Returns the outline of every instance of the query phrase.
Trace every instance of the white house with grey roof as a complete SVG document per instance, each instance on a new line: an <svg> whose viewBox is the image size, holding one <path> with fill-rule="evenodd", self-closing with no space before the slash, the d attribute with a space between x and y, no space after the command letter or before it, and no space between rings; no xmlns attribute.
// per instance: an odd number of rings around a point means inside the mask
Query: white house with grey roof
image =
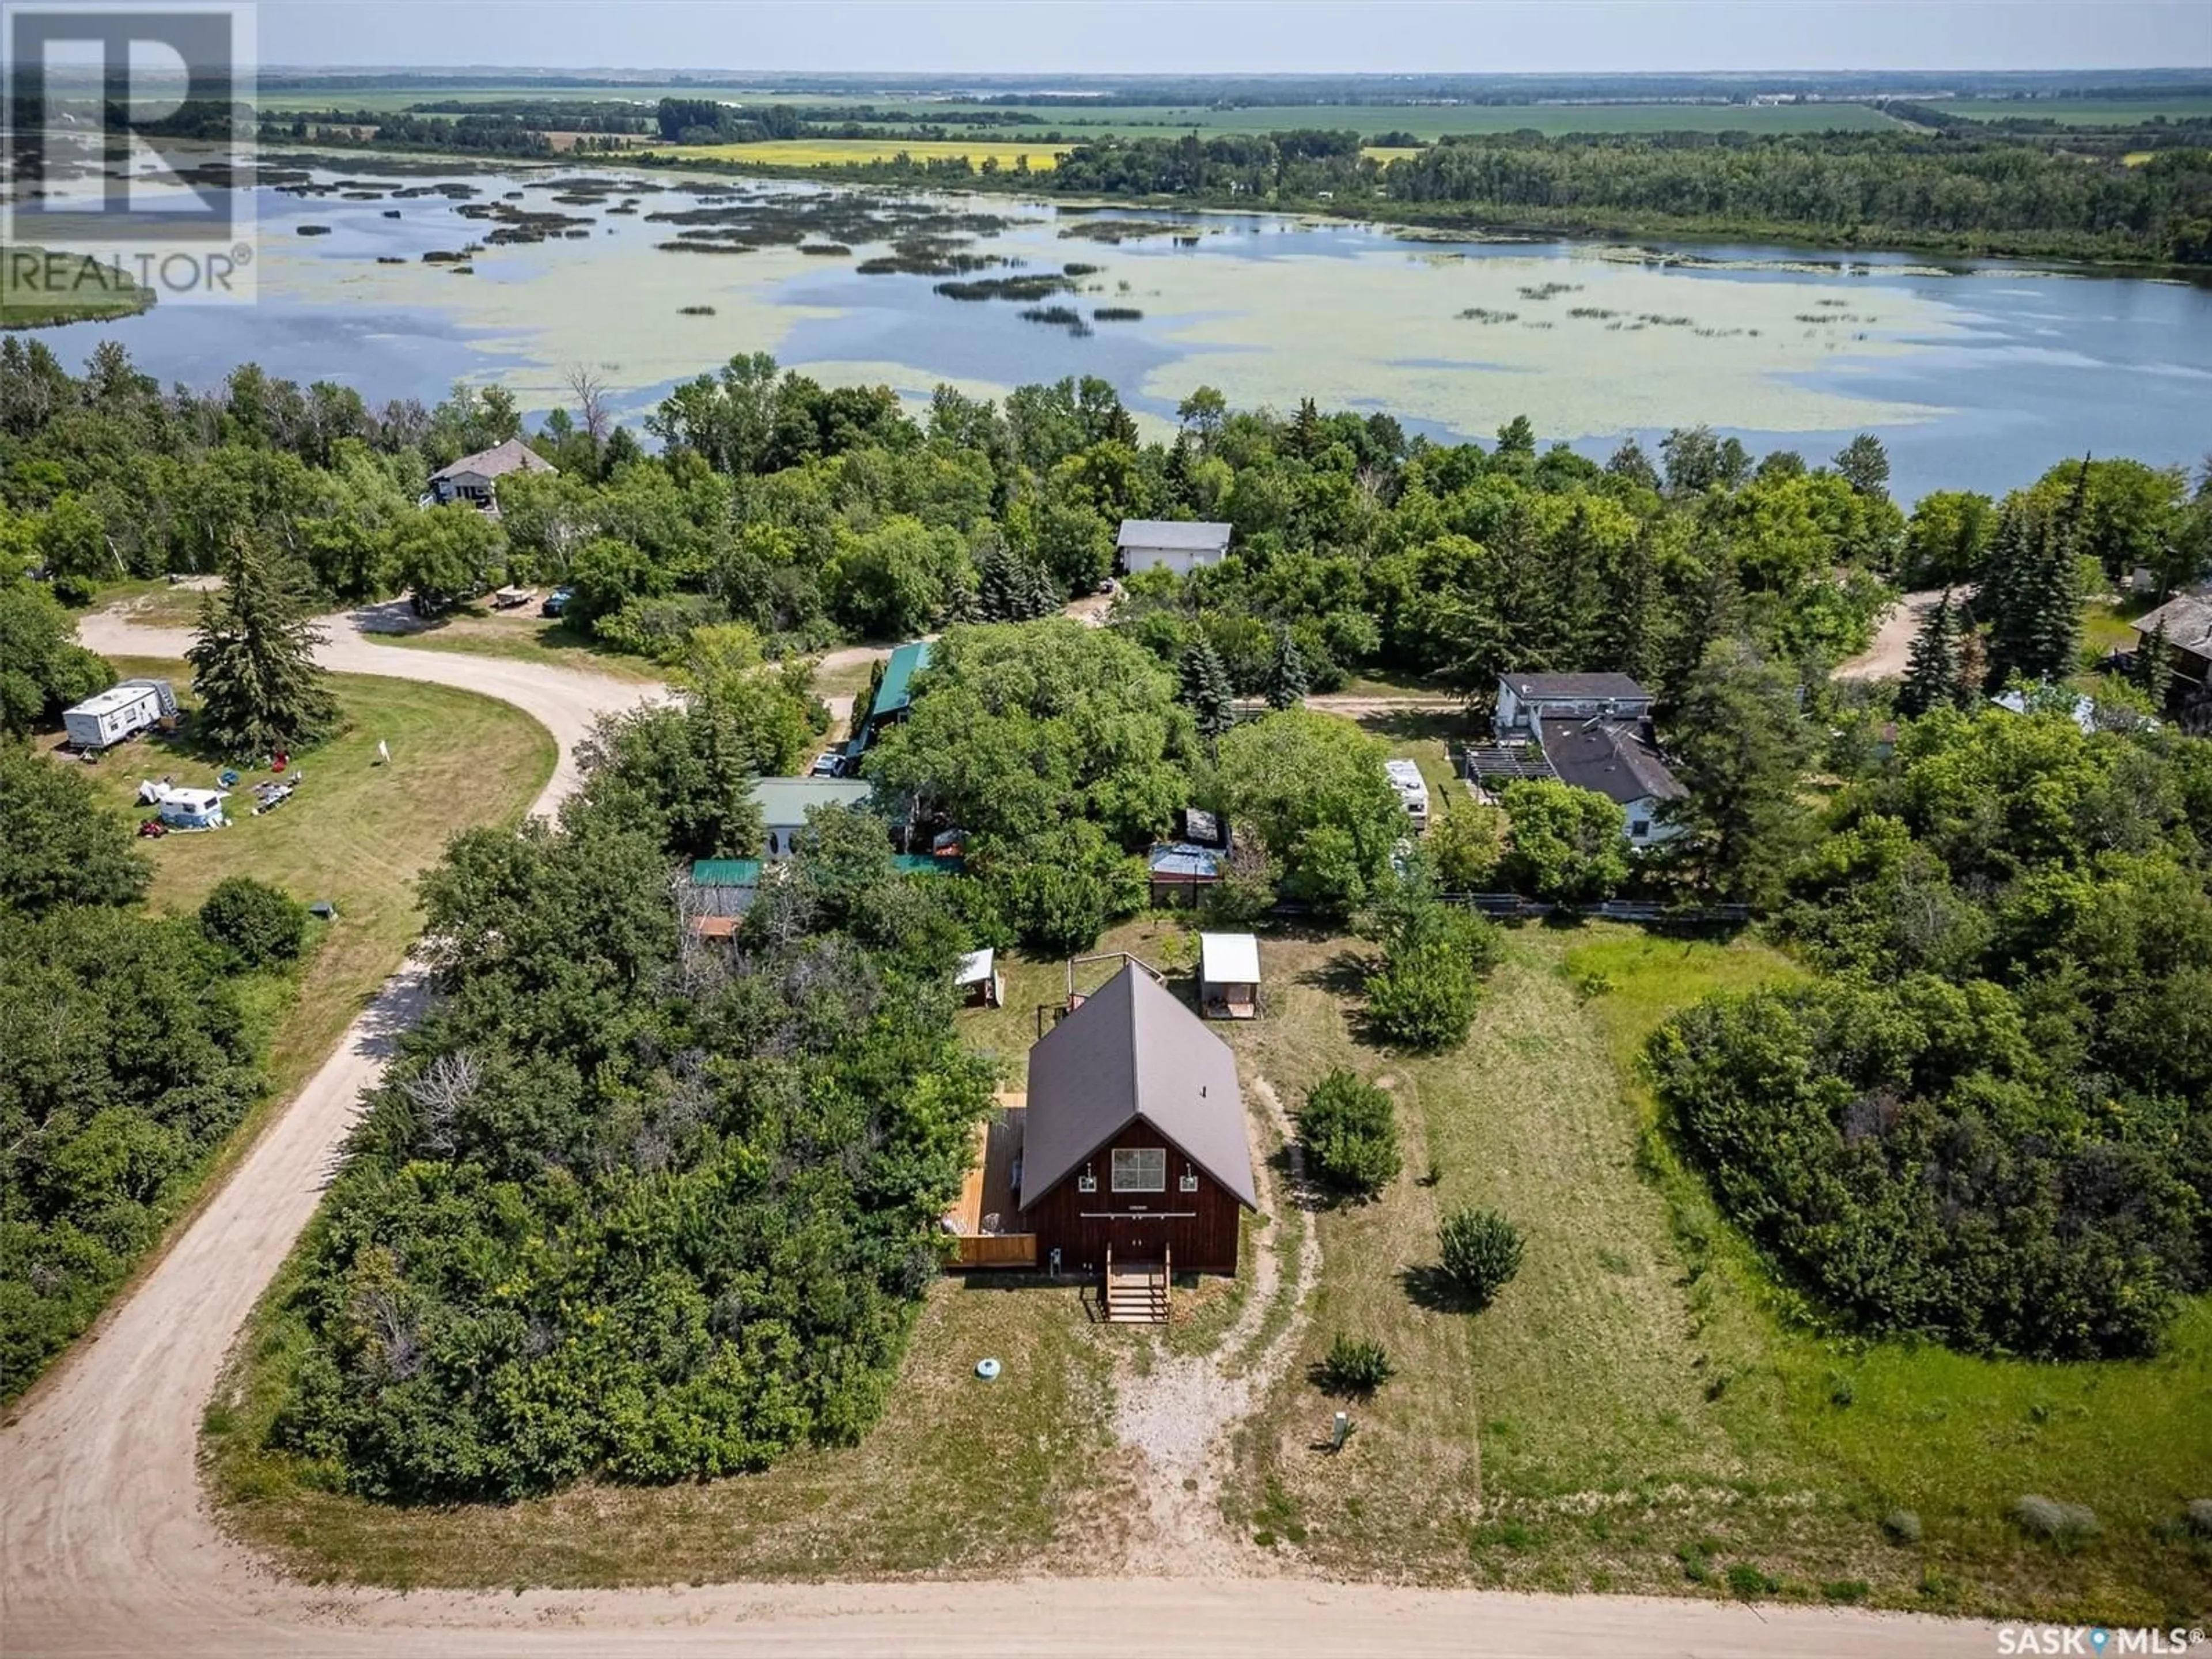
<svg viewBox="0 0 2212 1659"><path fill-rule="evenodd" d="M1166 568L1185 576L1199 568L1217 563L1228 554L1232 526L1223 523L1126 519L1121 522L1116 544L1118 567L1130 574L1154 568Z"/></svg>
<svg viewBox="0 0 2212 1659"><path fill-rule="evenodd" d="M1660 753L1651 719L1653 695L1628 675L1614 672L1506 675L1499 676L1493 746L1469 752L1470 770L1492 778L1548 777L1607 796L1625 810L1626 836L1634 846L1657 845L1681 833L1681 826L1667 820L1663 808L1686 794Z"/></svg>
<svg viewBox="0 0 2212 1659"><path fill-rule="evenodd" d="M495 516L498 511L495 489L497 479L519 472L556 472L557 469L518 438L461 458L431 476L426 504L445 505L463 501Z"/></svg>

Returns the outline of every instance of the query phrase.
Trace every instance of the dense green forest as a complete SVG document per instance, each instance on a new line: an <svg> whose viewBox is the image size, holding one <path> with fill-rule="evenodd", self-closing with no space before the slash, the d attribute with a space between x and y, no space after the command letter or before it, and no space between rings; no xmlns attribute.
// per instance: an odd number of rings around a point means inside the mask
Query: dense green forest
<svg viewBox="0 0 2212 1659"><path fill-rule="evenodd" d="M1655 1036L1650 1054L1662 1097L1726 1210L1796 1278L1865 1329L1919 1333L1964 1348L2060 1358L2140 1354L2155 1349L2179 1294L2212 1288L2212 744L2164 732L2084 733L2064 709L2018 716L1985 707L1969 714L1940 708L1906 726L1893 759L1844 792L1792 869L1777 927L1824 971L1805 988L1716 999L1686 1013Z"/></svg>
<svg viewBox="0 0 2212 1659"><path fill-rule="evenodd" d="M199 917L153 919L136 909L151 872L132 845L130 824L94 799L83 778L0 736L0 1401L19 1394L49 1358L82 1329L173 1215L194 1173L258 1095L261 1033L249 1010L252 976L284 970L287 951L231 925L259 896L219 889ZM300 914L292 930L289 955L298 951Z"/></svg>
<svg viewBox="0 0 2212 1659"><path fill-rule="evenodd" d="M924 1288L938 1272L937 1219L956 1193L993 1082L988 1063L962 1053L952 1030L951 968L966 939L937 884L896 876L879 819L835 808L818 814L782 879L764 886L734 949L685 944L665 874L671 858L695 844L660 750L672 729L718 721L714 694L696 693L687 706L612 727L558 827L465 834L423 888L441 1002L414 1033L352 1139L350 1161L317 1223L288 1312L308 1341L275 1434L348 1490L400 1500L509 1497L590 1476L653 1482L757 1469L797 1444L848 1442L875 1420Z"/></svg>

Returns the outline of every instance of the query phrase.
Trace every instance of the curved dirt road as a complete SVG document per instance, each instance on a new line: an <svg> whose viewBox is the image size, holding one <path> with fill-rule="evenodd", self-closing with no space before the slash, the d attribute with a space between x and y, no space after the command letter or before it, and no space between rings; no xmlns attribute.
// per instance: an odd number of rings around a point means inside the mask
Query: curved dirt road
<svg viewBox="0 0 2212 1659"><path fill-rule="evenodd" d="M18 1656L325 1655L401 1659L534 1654L641 1658L665 1654L1122 1656L1154 1652L1285 1656L1548 1655L1860 1656L1987 1655L1995 1644L1986 1626L1826 1610L1598 1597L1541 1597L1299 1582L1091 1578L873 1585L743 1585L653 1591L406 1595L321 1589L276 1578L221 1536L201 1502L194 1463L199 1418L234 1334L309 1218L358 1097L423 995L418 977L401 972L134 1293L33 1392L0 1436L0 1654ZM574 787L571 746L598 713L638 701L637 685L514 661L379 647L337 629L323 656L331 667L457 685L508 700L539 718L561 738L562 764L538 805L547 809ZM110 651L173 654L182 637L95 622L87 641Z"/></svg>

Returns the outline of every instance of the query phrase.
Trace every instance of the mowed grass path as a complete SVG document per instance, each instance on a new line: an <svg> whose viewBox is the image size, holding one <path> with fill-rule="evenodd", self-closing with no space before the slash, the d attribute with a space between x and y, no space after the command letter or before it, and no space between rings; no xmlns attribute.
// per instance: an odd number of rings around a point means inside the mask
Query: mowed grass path
<svg viewBox="0 0 2212 1659"><path fill-rule="evenodd" d="M1300 1362L1242 1440L1239 1477L1246 1515L1325 1572L1548 1589L1724 1594L1728 1566L1753 1567L1790 1598L1868 1598L1897 1606L2151 1623L2212 1605L2212 1552L2165 1534L2188 1498L2212 1491L2212 1312L2192 1306L2157 1362L2063 1367L1972 1359L1919 1344L1859 1341L1830 1333L1766 1274L1657 1132L1635 1065L1656 1021L1708 991L1787 980L1799 970L1760 945L1683 942L1595 926L1511 933L1469 1044L1451 1055L1411 1060L1363 1048L1346 1012L1356 951L1334 939L1268 941L1271 1018L1237 1040L1292 1106L1330 1065L1348 1065L1392 1089L1406 1139L1406 1173L1376 1202L1323 1213L1324 1273ZM1528 1240L1522 1272L1491 1310L1476 1316L1434 1306L1419 1270L1434 1260L1437 1217L1464 1204L1504 1211ZM1401 1375L1354 1414L1358 1431L1341 1455L1319 1449L1334 1408L1303 1376L1338 1329L1383 1340ZM2026 1492L2091 1505L2106 1528L2095 1542L2063 1556L2021 1537L2005 1512ZM1923 1546L1893 1547L1879 1522L1899 1506L1922 1516Z"/></svg>

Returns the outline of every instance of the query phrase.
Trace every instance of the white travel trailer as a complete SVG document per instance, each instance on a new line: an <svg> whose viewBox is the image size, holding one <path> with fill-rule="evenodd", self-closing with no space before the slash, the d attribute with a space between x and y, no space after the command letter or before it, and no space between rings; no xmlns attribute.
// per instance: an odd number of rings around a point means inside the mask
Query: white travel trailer
<svg viewBox="0 0 2212 1659"><path fill-rule="evenodd" d="M158 679L126 680L64 711L64 722L68 742L80 750L106 749L177 714L177 703L170 682Z"/></svg>

